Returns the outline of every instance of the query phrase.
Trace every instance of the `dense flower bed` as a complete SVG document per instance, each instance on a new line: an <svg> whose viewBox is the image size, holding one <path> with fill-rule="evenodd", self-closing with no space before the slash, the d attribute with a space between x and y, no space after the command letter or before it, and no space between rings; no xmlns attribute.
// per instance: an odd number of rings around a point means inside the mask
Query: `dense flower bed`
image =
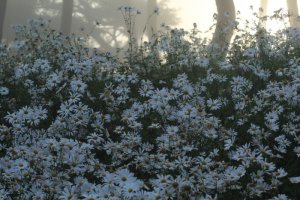
<svg viewBox="0 0 300 200"><path fill-rule="evenodd" d="M285 38L285 30L273 35L262 30L254 33L237 29L237 34L226 59L221 59L219 55L210 53L212 48L219 48L197 36L197 29L190 32L176 29L159 33L151 42L145 42L142 47L128 51L124 60L110 54L85 48L83 40L75 36L65 37L49 28L47 20L32 20L28 26L15 26L17 40L8 47L4 44L0 45L0 188L0 199L196 199L295 199L299 197L300 167L300 93L300 47Z"/></svg>

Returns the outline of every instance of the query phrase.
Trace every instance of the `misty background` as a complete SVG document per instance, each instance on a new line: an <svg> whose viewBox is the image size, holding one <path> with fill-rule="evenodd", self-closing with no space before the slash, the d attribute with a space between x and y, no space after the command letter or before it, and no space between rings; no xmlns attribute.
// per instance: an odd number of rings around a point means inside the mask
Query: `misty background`
<svg viewBox="0 0 300 200"><path fill-rule="evenodd" d="M14 33L11 26L18 24L27 24L29 19L40 18L51 19L51 27L62 32L66 35L74 33L80 36L84 36L88 38L88 45L91 47L99 47L106 50L110 50L124 47L128 39L127 30L121 12L117 9L121 6L132 6L138 9L142 13L136 17L135 32L137 38L139 40L146 25L145 39L150 38L159 28L163 23L173 28L183 28L187 30L193 29L193 24L196 23L199 30L203 32L203 36L212 38L218 41L219 37L218 32L226 22L220 12L227 12L231 13L229 20L233 20L237 17L235 13L240 10L239 18L246 19L252 18L254 12L259 13L259 8L264 7L263 12L260 12L261 15L267 15L278 9L282 8L289 11L293 16L288 22L291 26L299 26L298 15L298 6L300 0L197 0L0 0L0 38L4 41L9 42L14 39ZM213 20L214 13L219 13L218 23L215 29L208 33L204 32L215 23ZM280 28L278 25L268 21L264 26L268 29L273 29ZM229 30L229 32L225 39L229 42L232 35ZM159 7L158 15L152 13ZM251 10L249 6L253 6ZM150 14L152 16L149 21Z"/></svg>

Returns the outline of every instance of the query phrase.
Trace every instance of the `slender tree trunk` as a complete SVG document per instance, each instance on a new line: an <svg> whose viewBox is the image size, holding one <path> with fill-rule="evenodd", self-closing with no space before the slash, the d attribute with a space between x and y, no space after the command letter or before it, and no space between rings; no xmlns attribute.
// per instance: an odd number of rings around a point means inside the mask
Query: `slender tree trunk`
<svg viewBox="0 0 300 200"><path fill-rule="evenodd" d="M219 56L223 57L226 55L226 51L227 51L233 34L234 26L234 21L236 18L235 10L235 6L233 0L215 0L217 8L218 15L217 16L217 22L215 32L213 36L212 42L213 44L217 44L220 48L221 49L214 51L213 49L212 53L216 53L220 55Z"/></svg>
<svg viewBox="0 0 300 200"><path fill-rule="evenodd" d="M72 23L72 17L74 4L73 0L63 0L62 12L61 23L61 29L60 27L61 32L65 35L69 35L71 31Z"/></svg>
<svg viewBox="0 0 300 200"><path fill-rule="evenodd" d="M269 0L261 0L260 3L260 7L259 18L260 16L259 26L260 28L264 28L265 30L266 26L266 20L263 19L264 16L267 16L267 11Z"/></svg>
<svg viewBox="0 0 300 200"><path fill-rule="evenodd" d="M7 0L0 0L0 42L3 38L1 37L3 37L4 27L4 22L6 10Z"/></svg>
<svg viewBox="0 0 300 200"><path fill-rule="evenodd" d="M153 34L157 32L157 13L154 13L154 10L157 9L157 0L148 0L147 3L147 10L149 18L151 16L147 25L148 27L147 31L147 35L149 39L151 38Z"/></svg>
<svg viewBox="0 0 300 200"><path fill-rule="evenodd" d="M287 0L287 5L289 14L289 18L290 26L295 27L299 27L300 25L299 19L298 21L297 18L299 16L297 0Z"/></svg>

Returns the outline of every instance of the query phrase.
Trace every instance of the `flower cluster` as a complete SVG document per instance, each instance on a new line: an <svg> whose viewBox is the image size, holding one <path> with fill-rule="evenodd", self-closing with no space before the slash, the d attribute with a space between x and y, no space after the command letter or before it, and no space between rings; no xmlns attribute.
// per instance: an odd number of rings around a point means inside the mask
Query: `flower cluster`
<svg viewBox="0 0 300 200"><path fill-rule="evenodd" d="M31 20L30 26L15 26L17 40L10 46L0 44L0 199L87 199L204 199L295 199L299 197L300 167L300 75L300 48L284 39L283 32L273 35L263 31L259 34L243 33L243 38L237 35L227 57L222 59L208 53L212 45L198 37L195 29L191 32L175 29L159 33L153 42L146 42L130 60L121 60L111 54L85 48L83 39L74 35L66 37L49 28L47 20Z"/></svg>

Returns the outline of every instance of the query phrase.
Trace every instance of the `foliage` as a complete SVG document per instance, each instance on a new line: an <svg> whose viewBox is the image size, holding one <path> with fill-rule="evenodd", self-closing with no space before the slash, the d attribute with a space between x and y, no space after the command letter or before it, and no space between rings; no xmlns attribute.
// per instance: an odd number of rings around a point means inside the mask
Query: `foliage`
<svg viewBox="0 0 300 200"><path fill-rule="evenodd" d="M49 28L47 20L31 20L29 26L15 26L17 40L11 45L0 44L0 185L0 199L189 199L295 199L299 198L300 166L300 126L300 69L299 48L292 38L286 38L286 29L274 34L259 29L254 33L237 29L237 34L225 60L220 60L218 56L210 53L212 48L219 47L198 36L196 27L190 32L166 27L150 41L143 43L135 52L131 48L126 59L120 60L115 56L96 49L86 49L83 39L74 35L66 37Z"/></svg>

